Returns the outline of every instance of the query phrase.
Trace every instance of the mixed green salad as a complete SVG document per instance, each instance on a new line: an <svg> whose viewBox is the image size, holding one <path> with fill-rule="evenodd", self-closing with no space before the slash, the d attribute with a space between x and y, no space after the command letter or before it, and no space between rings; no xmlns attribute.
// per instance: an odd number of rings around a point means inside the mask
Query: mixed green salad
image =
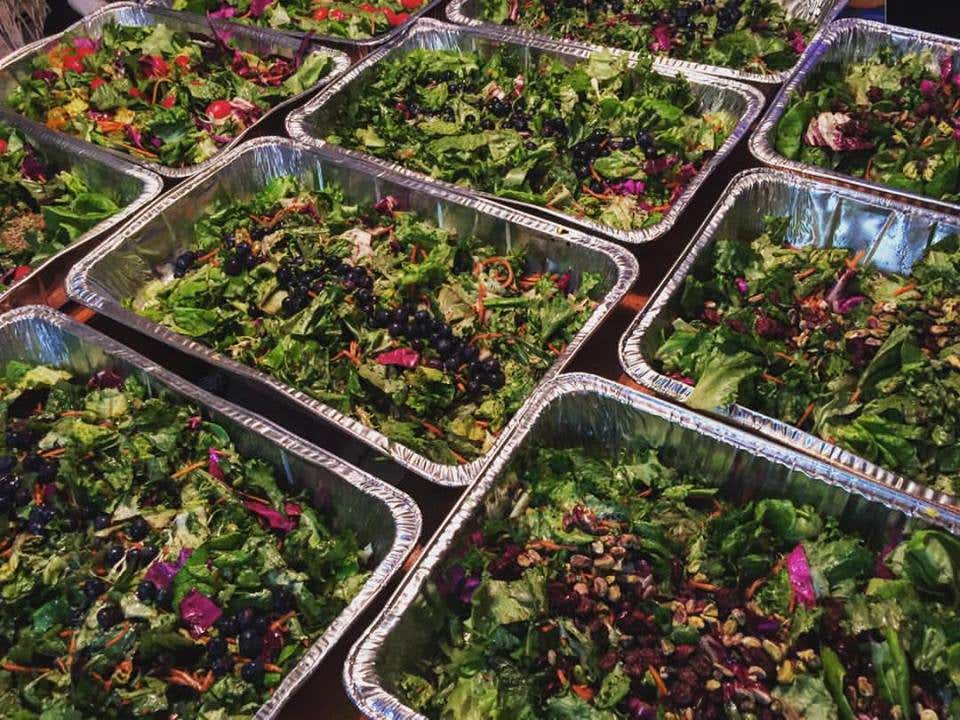
<svg viewBox="0 0 960 720"><path fill-rule="evenodd" d="M760 74L767 74L790 69L805 49L814 27L809 21L788 13L782 0L477 0L481 18L493 22L539 32L558 38L604 45L624 50L645 51L669 57Z"/></svg>
<svg viewBox="0 0 960 720"><path fill-rule="evenodd" d="M379 0L375 4L367 0L363 2L332 0L173 0L173 9L205 14L212 18L219 18L281 30L308 32L323 36L336 36L352 40L374 38L408 22L411 15L419 10L426 0Z"/></svg>
<svg viewBox="0 0 960 720"><path fill-rule="evenodd" d="M82 234L101 221L114 215L121 209L115 197L92 189L80 172L72 169L58 169L48 163L41 153L10 125L0 122L0 292L30 274L32 268L68 246Z"/></svg>
<svg viewBox="0 0 960 720"><path fill-rule="evenodd" d="M466 463L490 449L497 435L597 306L591 296L601 292L602 277L592 273L530 271L526 248L516 246L501 255L480 238L444 229L401 207L396 198L388 195L374 205L348 203L337 186L314 192L291 177L279 177L252 198L221 201L195 225L196 242L129 301L134 311L304 392L438 463Z"/></svg>
<svg viewBox="0 0 960 720"><path fill-rule="evenodd" d="M229 31L212 31L210 35L182 32L162 23L149 26L124 26L110 21L93 38L81 33L69 34L51 48L31 59L29 74L8 97L8 104L25 116L91 142L167 166L180 167L195 165L209 159L276 105L312 87L333 68L329 55L307 52L309 44L306 40L294 57L261 56L232 47Z"/></svg>
<svg viewBox="0 0 960 720"><path fill-rule="evenodd" d="M720 238L708 251L705 275L688 275L682 294L681 312L655 356L663 371L696 387L689 403L703 410L735 402L801 428L891 470L949 493L960 493L960 449L955 439L960 430L960 327L957 323L960 301L960 237L954 235L932 247L906 277L862 265L863 252L852 254L847 248L791 247L784 240L789 218L766 219L766 232L748 243L739 238Z"/></svg>
<svg viewBox="0 0 960 720"><path fill-rule="evenodd" d="M795 94L774 132L775 149L785 157L915 193L950 202L960 202L960 52L946 52L938 56L932 52L898 54L888 45L867 61L848 64L824 64L806 90Z"/></svg>
<svg viewBox="0 0 960 720"><path fill-rule="evenodd" d="M371 553L349 531L333 528L332 518L313 508L295 476L279 474L265 462L239 454L223 427L200 416L195 408L150 393L137 378L106 369L86 379L55 368L9 362L0 378L4 424L0 462L0 695L3 717L15 720L93 720L97 718L204 718L224 720L251 716L366 581Z"/></svg>
<svg viewBox="0 0 960 720"><path fill-rule="evenodd" d="M539 447L522 454L487 500L479 527L464 535L420 599L417 616L433 627L432 654L386 680L409 707L437 720L748 720L930 720L960 717L960 614L958 608L960 541L943 531L923 529L870 544L809 506L774 498L733 501L711 479L678 471L661 451L638 444L628 450Z"/></svg>
<svg viewBox="0 0 960 720"><path fill-rule="evenodd" d="M345 100L332 122L328 141L377 156L438 179L593 220L623 231L656 225L735 127L738 119L726 111L702 112L690 87L683 78L668 79L653 72L648 64L629 70L625 58L599 53L571 67L545 54L532 60L508 46L484 52L420 49L381 61L375 78Z"/></svg>

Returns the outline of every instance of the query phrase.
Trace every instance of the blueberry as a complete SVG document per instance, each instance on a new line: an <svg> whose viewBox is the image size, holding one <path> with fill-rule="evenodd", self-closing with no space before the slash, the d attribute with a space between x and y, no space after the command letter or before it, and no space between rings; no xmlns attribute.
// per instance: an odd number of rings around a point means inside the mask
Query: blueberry
<svg viewBox="0 0 960 720"><path fill-rule="evenodd" d="M636 139L637 144L641 149L645 150L653 146L654 142L652 135L648 132L644 130L637 132Z"/></svg>
<svg viewBox="0 0 960 720"><path fill-rule="evenodd" d="M236 613L236 618L238 629L245 629L251 626L251 625L255 619L256 615L252 608L246 607Z"/></svg>
<svg viewBox="0 0 960 720"><path fill-rule="evenodd" d="M236 244L234 251L238 258L244 259L248 257L252 254L252 249L250 244L246 242L242 242Z"/></svg>
<svg viewBox="0 0 960 720"><path fill-rule="evenodd" d="M251 303L248 307L247 311L248 317L254 319L259 318L264 316L264 312L257 304Z"/></svg>
<svg viewBox="0 0 960 720"><path fill-rule="evenodd" d="M2 455L0 458L0 474L5 474L11 471L16 465L17 461L16 457L9 455Z"/></svg>
<svg viewBox="0 0 960 720"><path fill-rule="evenodd" d="M230 276L238 276L244 269L244 262L240 259L236 257L231 257L226 260L223 266L223 271Z"/></svg>
<svg viewBox="0 0 960 720"><path fill-rule="evenodd" d="M633 148L636 144L634 138L628 136L620 139L620 149L625 150L629 150Z"/></svg>
<svg viewBox="0 0 960 720"><path fill-rule="evenodd" d="M243 680L251 684L257 685L261 683L263 679L264 671L263 663L257 660L254 660L243 665L241 669L241 676Z"/></svg>
<svg viewBox="0 0 960 720"><path fill-rule="evenodd" d="M197 253L190 251L186 251L177 257L175 261L175 267L184 271L189 269L195 262L197 258Z"/></svg>
<svg viewBox="0 0 960 720"><path fill-rule="evenodd" d="M277 612L283 614L293 610L296 604L295 597L292 591L288 587L282 586L273 589L272 593L273 609Z"/></svg>
<svg viewBox="0 0 960 720"><path fill-rule="evenodd" d="M123 545L111 545L106 551L104 560L106 564L111 567L115 565L123 559L125 552Z"/></svg>
<svg viewBox="0 0 960 720"><path fill-rule="evenodd" d="M18 431L16 430L7 430L5 434L5 443L7 447L19 449L27 449L32 445L33 437L29 430Z"/></svg>
<svg viewBox="0 0 960 720"><path fill-rule="evenodd" d="M138 568L142 559L141 552L138 548L131 548L126 554L126 563L129 568Z"/></svg>
<svg viewBox="0 0 960 720"><path fill-rule="evenodd" d="M150 562L158 555L158 547L149 544L144 546L139 550L141 561L145 564Z"/></svg>
<svg viewBox="0 0 960 720"><path fill-rule="evenodd" d="M281 304L282 310L287 315L294 315L306 306L306 299L303 295L286 295Z"/></svg>
<svg viewBox="0 0 960 720"><path fill-rule="evenodd" d="M228 655L217 656L210 664L210 667L215 677L222 677L231 673L233 670L234 663L232 658Z"/></svg>
<svg viewBox="0 0 960 720"><path fill-rule="evenodd" d="M173 591L171 586L159 589L156 596L156 605L161 608L165 609L169 609L173 598Z"/></svg>
<svg viewBox="0 0 960 720"><path fill-rule="evenodd" d="M237 635L238 627L235 616L222 615L214 625L222 637L232 637Z"/></svg>
<svg viewBox="0 0 960 720"><path fill-rule="evenodd" d="M444 368L449 372L454 372L460 367L461 363L459 356L453 356L447 358L444 362Z"/></svg>
<svg viewBox="0 0 960 720"><path fill-rule="evenodd" d="M282 263L278 268L275 274L275 278L280 288L286 289L295 278L295 270L290 266Z"/></svg>
<svg viewBox="0 0 960 720"><path fill-rule="evenodd" d="M388 327L388 331L391 337L397 337L401 336L404 332L404 327L401 323L395 322L391 322Z"/></svg>
<svg viewBox="0 0 960 720"><path fill-rule="evenodd" d="M489 384L492 388L497 389L502 388L505 384L505 376L502 372L498 372L493 374L489 378Z"/></svg>
<svg viewBox="0 0 960 720"><path fill-rule="evenodd" d="M32 492L27 488L21 487L16 490L14 497L14 507L21 507L32 501Z"/></svg>
<svg viewBox="0 0 960 720"><path fill-rule="evenodd" d="M266 633L268 625L267 619L263 616L256 616L248 628L258 635L262 636Z"/></svg>
<svg viewBox="0 0 960 720"><path fill-rule="evenodd" d="M576 175L580 179L584 179L591 176L591 168L589 164L579 164L574 167L574 171Z"/></svg>
<svg viewBox="0 0 960 720"><path fill-rule="evenodd" d="M492 130L494 127L494 122L488 118L484 118L479 122L481 130Z"/></svg>
<svg viewBox="0 0 960 720"><path fill-rule="evenodd" d="M128 537L135 541L141 541L146 537L150 530L150 526L142 516L137 516L131 521L126 529L126 533Z"/></svg>
<svg viewBox="0 0 960 720"><path fill-rule="evenodd" d="M106 592L106 584L102 579L94 577L86 579L82 586L82 591L85 597L92 600Z"/></svg>
<svg viewBox="0 0 960 720"><path fill-rule="evenodd" d="M370 320L372 327L377 328L386 328L390 323L390 317L388 312L382 309L376 309L373 313Z"/></svg>
<svg viewBox="0 0 960 720"><path fill-rule="evenodd" d="M445 358L450 351L451 347L451 342L446 336L440 336L434 346L441 358Z"/></svg>
<svg viewBox="0 0 960 720"><path fill-rule="evenodd" d="M473 258L470 252L465 248L458 248L454 256L453 271L456 274L461 274L469 272L473 270Z"/></svg>
<svg viewBox="0 0 960 720"><path fill-rule="evenodd" d="M123 618L123 613L117 605L113 604L108 604L101 608L97 613L97 622L101 629L107 629L112 627L119 623Z"/></svg>
<svg viewBox="0 0 960 720"><path fill-rule="evenodd" d="M262 635L256 633L252 628L248 628L241 631L238 637L239 651L240 655L249 658L254 658L258 656L262 648Z"/></svg>
<svg viewBox="0 0 960 720"><path fill-rule="evenodd" d="M228 654L228 646L227 641L223 638L213 638L207 643L206 648L207 655L211 658L218 658Z"/></svg>
<svg viewBox="0 0 960 720"><path fill-rule="evenodd" d="M28 518L29 523L41 527L41 528L48 524L51 519L50 510L45 506L35 506L30 511Z"/></svg>
<svg viewBox="0 0 960 720"><path fill-rule="evenodd" d="M146 580L142 580L137 587L136 594L139 600L145 603L151 603L157 598L157 587L153 582Z"/></svg>
<svg viewBox="0 0 960 720"><path fill-rule="evenodd" d="M474 345L466 345L461 352L465 364L470 364L479 358L479 349Z"/></svg>

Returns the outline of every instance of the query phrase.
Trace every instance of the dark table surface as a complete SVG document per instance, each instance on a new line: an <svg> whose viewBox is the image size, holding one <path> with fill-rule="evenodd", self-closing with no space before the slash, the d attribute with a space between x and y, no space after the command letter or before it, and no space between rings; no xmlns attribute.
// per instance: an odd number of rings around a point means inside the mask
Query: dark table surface
<svg viewBox="0 0 960 720"><path fill-rule="evenodd" d="M324 425L304 411L282 404L270 391L224 376L205 364L68 301L62 284L67 271L77 257L68 257L50 273L21 288L9 305L14 306L38 302L57 307L193 382L206 386L214 385L216 393L274 421L305 438L404 490L415 500L424 514L423 533L410 565L459 497L460 491L437 486L405 470L333 428ZM743 140L702 187L675 227L656 241L631 248L639 262L640 271L636 284L577 354L566 370L588 372L631 385L618 361L618 344L623 333L691 240L734 175L756 165ZM346 696L341 679L346 654L364 627L372 623L399 582L397 578L378 597L366 613L356 621L312 677L280 714L284 720L322 719L327 720L358 720L361 716ZM274 118L257 135L283 135L282 118Z"/></svg>

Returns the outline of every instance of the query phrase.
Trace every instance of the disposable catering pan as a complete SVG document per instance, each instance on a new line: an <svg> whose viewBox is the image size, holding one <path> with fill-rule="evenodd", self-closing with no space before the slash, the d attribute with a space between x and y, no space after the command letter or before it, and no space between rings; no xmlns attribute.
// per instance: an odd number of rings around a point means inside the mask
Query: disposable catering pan
<svg viewBox="0 0 960 720"><path fill-rule="evenodd" d="M571 64L589 58L593 51L586 48L572 48L562 43L538 37L526 37L521 40L497 28L468 28L422 18L403 36L373 53L327 87L307 104L291 113L285 122L290 137L312 144L326 144L324 137L336 127L336 116L345 99L362 92L378 77L378 63L389 56L403 55L419 49L459 49L490 54L496 48L505 47L518 54L527 66L533 67L541 55L549 55ZM477 200L484 199L546 217L560 223L610 237L624 243L638 244L651 241L669 230L689 205L698 189L746 133L761 111L764 102L762 94L752 87L723 78L713 77L657 65L654 71L669 78L683 73L689 81L702 111L730 111L739 120L730 136L691 181L660 222L650 227L637 230L619 230L590 219L532 204L508 199L434 179L396 163L384 160L350 149L341 150L348 156L362 158L396 174L427 181L441 188Z"/></svg>
<svg viewBox="0 0 960 720"><path fill-rule="evenodd" d="M203 17L170 11L158 6L145 6L132 2L116 2L103 7L82 19L63 32L28 45L0 60L0 106L9 107L7 98L26 75L32 59L55 46L65 34L81 32L97 38L106 24L114 22L122 26L150 26L162 23L175 30L211 36L211 26L226 32L238 48L262 55L273 54L292 59L301 43L294 38L263 32L256 28L217 21L208 21ZM269 117L301 102L317 89L344 72L350 66L350 60L343 51L312 45L306 52L330 56L332 63L330 71L313 87L274 106L249 127L221 149L216 155L199 164L183 167L167 166L109 148L102 150L153 170L166 178L177 179L192 176L212 166L223 153L238 145Z"/></svg>
<svg viewBox="0 0 960 720"><path fill-rule="evenodd" d="M157 276L155 267L176 255L191 239L191 227L214 197L249 197L276 176L293 175L319 188L333 182L342 188L348 201L377 200L389 194L443 227L489 239L489 244L502 250L518 245L528 247L534 271L560 272L572 267L576 283L584 270L603 276L595 311L544 376L544 380L558 373L633 283L637 273L637 262L630 253L610 243L561 229L555 225L475 199L456 196L441 189L370 166L330 148L311 148L293 141L276 138L262 138L250 142L224 158L210 172L178 187L77 265L67 281L69 295L76 300L120 322L243 378L268 386L289 401L304 408L432 481L446 485L466 485L477 476L490 453L464 465L447 465L432 461L352 418L262 372L232 360L191 339L160 326L123 307L123 301L132 297L143 283Z"/></svg>
<svg viewBox="0 0 960 720"><path fill-rule="evenodd" d="M662 56L657 58L657 65L686 73L702 73L751 83L771 86L783 83L796 71L802 61L799 57L795 64L788 69L767 74L746 71L734 68ZM483 18L479 0L452 0L446 11L449 21L462 25L498 29L520 38L544 38L559 41L571 48L602 49L602 45L562 39L528 30L497 24ZM818 43L820 30L840 15L849 0L782 0L790 18L801 18L813 24L814 28L809 44ZM618 52L630 52L611 47L604 48Z"/></svg>
<svg viewBox="0 0 960 720"><path fill-rule="evenodd" d="M737 175L708 219L620 341L620 360L630 377L648 389L676 401L685 402L694 388L659 372L653 359L666 330L679 315L679 304L687 274L709 273L704 257L711 244L719 238L748 240L762 233L764 215L787 216L791 218L786 237L791 244L849 248L864 251L864 262L883 270L906 273L931 246L960 231L960 218L939 214L857 190L840 188L821 182L771 170L752 170ZM734 404L715 411L733 422L875 481L933 502L954 503L954 498L899 476L829 442L749 408Z"/></svg>
<svg viewBox="0 0 960 720"><path fill-rule="evenodd" d="M865 479L688 410L591 375L571 374L559 377L540 390L506 440L502 451L458 502L377 619L367 629L350 651L343 673L348 693L364 714L373 720L424 720L398 697L396 681L406 672L419 673L424 661L434 660L442 652L430 630L437 624L420 598L428 585L437 581L446 557L469 533L509 479L511 462L522 452L537 447L600 447L612 457L639 439L661 450L680 472L709 473L724 497L734 500L779 496L812 505L823 515L836 517L843 528L856 529L876 540L904 525L910 515L944 526L954 532L960 529L960 514L936 507L926 501Z"/></svg>
<svg viewBox="0 0 960 720"><path fill-rule="evenodd" d="M0 122L11 126L33 146L47 163L58 171L69 170L77 171L87 182L93 191L106 194L114 199L119 207L117 213L101 221L79 236L68 246L34 267L30 273L0 293L0 309L15 302L18 289L30 283L34 283L69 262L69 257L77 257L78 253L86 251L106 230L117 225L144 207L161 193L164 181L155 173L131 163L118 156L76 139L50 130L44 126L0 108Z"/></svg>
<svg viewBox="0 0 960 720"><path fill-rule="evenodd" d="M317 507L333 513L336 522L353 530L363 545L370 544L375 564L374 571L348 606L337 616L254 716L258 720L277 718L282 707L317 668L332 647L399 569L421 532L421 514L408 495L339 460L328 453L293 436L260 417L248 413L180 379L127 348L47 307L29 306L0 315L0 363L18 361L45 364L66 369L83 376L114 367L125 376L135 376L152 392L160 392L201 407L204 414L226 429L239 451L267 462L280 472L295 476L309 490Z"/></svg>
<svg viewBox="0 0 960 720"><path fill-rule="evenodd" d="M819 41L808 49L796 74L781 88L749 141L750 150L757 159L769 166L835 182L923 205L933 209L956 213L960 211L960 203L942 201L932 197L844 174L825 168L786 158L775 149L775 134L778 123L788 109L794 96L809 87L817 87L826 72L874 57L882 48L891 48L896 55L926 51L953 52L960 51L960 40L870 21L845 19L834 22L825 30Z"/></svg>
<svg viewBox="0 0 960 720"><path fill-rule="evenodd" d="M392 28L387 32L364 39L351 39L335 35L326 35L310 34L311 41L334 47L342 48L354 57L363 57L373 49L392 40L407 30L411 24L421 17L431 13L443 0L426 0L422 5L409 15L409 19L402 24ZM234 21L229 21L233 24L238 24L257 29L266 35L272 34L301 40L308 35L305 31L270 28ZM172 9L173 0L147 0L147 4ZM183 11L175 11L182 14L195 17L201 16Z"/></svg>

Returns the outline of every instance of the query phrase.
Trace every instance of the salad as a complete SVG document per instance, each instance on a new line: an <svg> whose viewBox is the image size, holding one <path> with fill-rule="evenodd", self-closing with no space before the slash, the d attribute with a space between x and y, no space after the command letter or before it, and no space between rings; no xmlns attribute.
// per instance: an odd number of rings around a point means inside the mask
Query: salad
<svg viewBox="0 0 960 720"><path fill-rule="evenodd" d="M790 69L796 64L815 28L809 21L788 14L783 0L612 0L601 2L574 0L478 0L479 17L488 21L543 33L556 38L605 45L623 50L646 51L673 58L760 74L769 74Z"/></svg>
<svg viewBox="0 0 960 720"><path fill-rule="evenodd" d="M416 50L378 62L376 79L347 99L332 120L328 141L377 156L441 180L597 221L623 231L656 225L735 127L737 119L726 111L700 112L693 91L683 78L669 79L651 72L650 65L629 70L625 58L599 53L571 67L545 54L533 60L534 68L515 49L499 48L484 53L461 50Z"/></svg>
<svg viewBox="0 0 960 720"><path fill-rule="evenodd" d="M85 379L48 366L9 362L0 380L5 431L0 459L0 542L3 548L0 570L0 698L4 717L19 720L93 720L97 718L238 718L251 716L366 581L371 549L360 548L352 532L333 528L331 518L313 509L295 477L276 473L267 463L238 454L224 428L199 416L196 409L150 393L139 380L107 369Z"/></svg>
<svg viewBox="0 0 960 720"><path fill-rule="evenodd" d="M655 448L639 445L616 454L580 448L536 448L520 456L500 488L489 496L479 526L467 533L420 600L419 617L432 626L435 654L388 681L404 702L429 718L448 720L653 720L664 718L791 720L928 720L958 717L958 575L960 571L960 540L931 528L893 536L883 548L839 528L835 518L824 518L811 507L783 499L732 500L708 478L678 471Z"/></svg>
<svg viewBox="0 0 960 720"><path fill-rule="evenodd" d="M438 463L465 463L483 454L596 307L591 295L603 282L598 274L529 272L523 246L500 255L477 236L459 236L403 209L391 195L374 205L347 203L338 187L311 191L291 177L279 177L252 198L220 202L195 225L196 244L178 256L129 302L134 311L298 389Z"/></svg>
<svg viewBox="0 0 960 720"><path fill-rule="evenodd" d="M375 3L329 0L318 2L311 0L173 0L172 9L204 14L213 17L280 30L308 32L323 36L334 36L355 40L374 38L408 22L411 15L420 9L428 0L379 0Z"/></svg>
<svg viewBox="0 0 960 720"><path fill-rule="evenodd" d="M276 105L311 88L332 69L332 59L326 55L309 52L306 40L292 60L277 56L263 57L231 47L228 33L219 30L210 35L182 32L161 23L149 26L124 26L110 21L95 39L79 33L69 34L45 52L32 58L28 75L6 100L18 112L49 127L145 160L173 167L196 165L212 157Z"/></svg>
<svg viewBox="0 0 960 720"><path fill-rule="evenodd" d="M733 401L798 427L891 470L951 494L960 492L960 449L954 439L960 429L960 328L955 317L960 304L960 237L954 235L932 247L906 277L862 265L863 252L852 254L846 248L792 247L784 241L788 218L767 218L766 232L749 242L724 238L713 244L706 259L709 275L686 277L680 313L655 356L665 374L696 386L689 403L707 410Z"/></svg>
<svg viewBox="0 0 960 720"><path fill-rule="evenodd" d="M84 177L74 169L59 170L48 163L38 150L10 125L0 122L0 292L30 274L34 267L68 246L82 234L103 220L121 210L115 197L91 189Z"/></svg>
<svg viewBox="0 0 960 720"><path fill-rule="evenodd" d="M960 202L960 107L956 101L960 84L960 52L937 55L931 52L897 55L889 45L868 60L846 66L831 64L824 67L808 90L795 94L774 132L775 150L787 158L948 202Z"/></svg>

